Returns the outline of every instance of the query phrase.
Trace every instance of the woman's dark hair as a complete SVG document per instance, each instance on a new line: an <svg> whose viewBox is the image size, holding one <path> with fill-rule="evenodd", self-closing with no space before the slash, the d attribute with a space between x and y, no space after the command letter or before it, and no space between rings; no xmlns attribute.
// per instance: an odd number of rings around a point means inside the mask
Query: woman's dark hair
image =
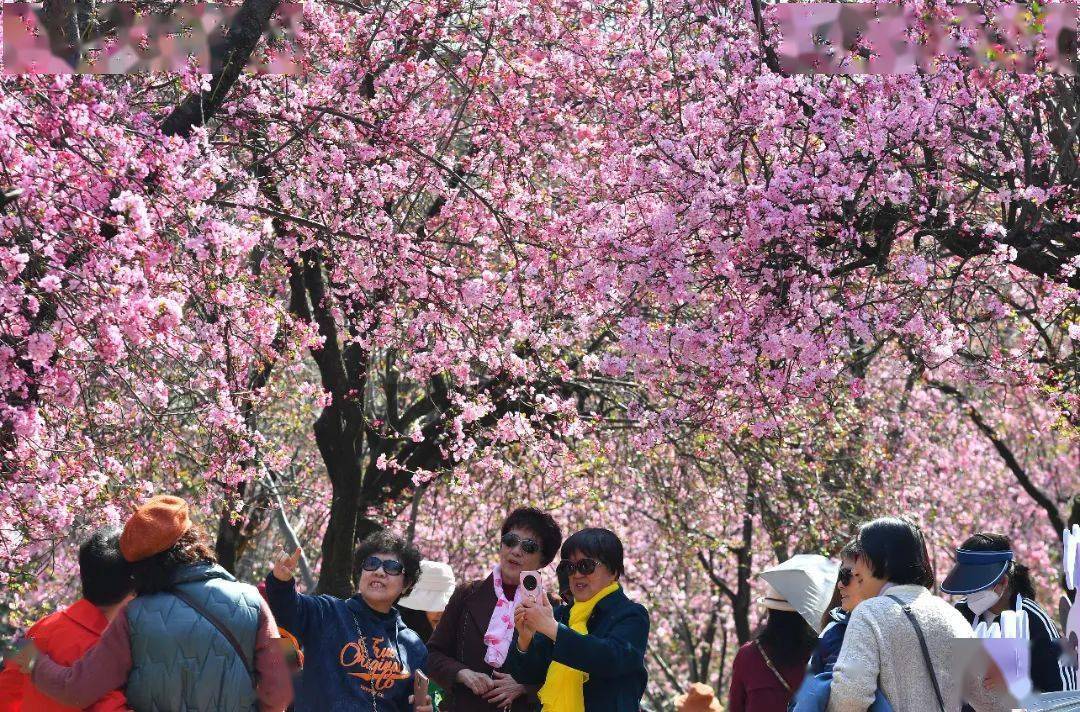
<svg viewBox="0 0 1080 712"><path fill-rule="evenodd" d="M770 609L766 623L756 637L776 667L781 668L805 665L809 659L818 642L818 635L800 614L796 612Z"/></svg>
<svg viewBox="0 0 1080 712"><path fill-rule="evenodd" d="M857 537L849 541L840 551L838 556L841 560L845 559L858 560L862 554L860 539Z"/></svg>
<svg viewBox="0 0 1080 712"><path fill-rule="evenodd" d="M619 578L625 573L624 564L624 550L621 541L615 533L605 528L586 528L570 536L562 545L560 555L562 560L567 560L574 553L593 558L603 564Z"/></svg>
<svg viewBox="0 0 1080 712"><path fill-rule="evenodd" d="M904 518L884 517L863 524L860 528L858 537L860 553L858 557L864 559L873 576L898 585L913 584L933 589L935 585L935 575L921 530L914 522Z"/></svg>
<svg viewBox="0 0 1080 712"><path fill-rule="evenodd" d="M1026 598L1034 599L1036 597L1034 587L1028 567L1018 563L1014 560L1007 571L1008 589L1002 597L1008 600L1013 600L1018 594ZM985 532L980 532L970 537L964 541L960 548L973 551L1008 551L1012 550L1010 538L1004 535Z"/></svg>
<svg viewBox="0 0 1080 712"><path fill-rule="evenodd" d="M131 569L135 593L139 595L146 595L169 590L173 585L173 576L179 567L196 563L216 563L215 553L205 542L201 533L197 527L193 526L169 549L131 564Z"/></svg>
<svg viewBox="0 0 1080 712"><path fill-rule="evenodd" d="M531 507L520 507L511 512L503 522L500 531L500 536L505 536L507 532L515 528L531 531L540 538L541 554L541 567L546 567L553 561L562 541L562 530L551 515L539 509Z"/></svg>
<svg viewBox="0 0 1080 712"><path fill-rule="evenodd" d="M426 612L399 606L397 608L403 621L407 627L411 629L419 636L422 641L427 642L431 636L434 629L428 617Z"/></svg>
<svg viewBox="0 0 1080 712"><path fill-rule="evenodd" d="M573 596L569 578L569 572L556 569L556 575L558 586L559 596L563 603L567 605L572 605L573 601Z"/></svg>
<svg viewBox="0 0 1080 712"><path fill-rule="evenodd" d="M841 605L841 593L839 587L839 582L834 587L834 591L827 606L826 607L821 619L821 628L824 629L833 620L832 615L832 611L836 608Z"/></svg>
<svg viewBox="0 0 1080 712"><path fill-rule="evenodd" d="M404 585L402 596L407 595L415 585L420 575L421 554L416 548L408 544L404 538L385 530L380 530L363 539L355 550L353 560L353 581L359 581L362 571L362 564L368 557L382 553L394 554L403 565Z"/></svg>
<svg viewBox="0 0 1080 712"><path fill-rule="evenodd" d="M101 528L92 533L79 549L79 564L82 594L85 599L94 605L100 607L115 605L124 599L132 590L131 566L123 557L119 548L120 531L113 528Z"/></svg>

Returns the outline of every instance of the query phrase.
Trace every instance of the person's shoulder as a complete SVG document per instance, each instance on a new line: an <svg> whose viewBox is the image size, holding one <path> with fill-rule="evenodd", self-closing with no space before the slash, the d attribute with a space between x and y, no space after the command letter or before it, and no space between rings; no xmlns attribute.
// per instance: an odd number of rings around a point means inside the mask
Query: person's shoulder
<svg viewBox="0 0 1080 712"><path fill-rule="evenodd" d="M868 618L877 618L893 610L898 612L901 610L900 605L886 595L879 595L864 600L858 603L849 616L849 625L853 624L860 620Z"/></svg>
<svg viewBox="0 0 1080 712"><path fill-rule="evenodd" d="M59 625L63 625L63 610L57 610L41 618L37 621L27 630L27 634L31 636L35 633L40 633L49 631Z"/></svg>
<svg viewBox="0 0 1080 712"><path fill-rule="evenodd" d="M902 605L886 595L879 595L860 602L849 615L845 634L858 630L866 626L877 628L883 626L896 619L904 617Z"/></svg>
<svg viewBox="0 0 1080 712"><path fill-rule="evenodd" d="M648 619L649 617L649 611L647 607L640 603L627 598L624 608L626 615Z"/></svg>
<svg viewBox="0 0 1080 712"><path fill-rule="evenodd" d="M957 638L968 638L974 636L971 624L958 607L927 590L913 601L912 607L920 616L923 621L926 617L935 620L951 629L953 635Z"/></svg>
<svg viewBox="0 0 1080 712"><path fill-rule="evenodd" d="M481 591L486 585L494 586L490 574L488 577L472 580L458 585L457 590L460 590L464 595L469 596Z"/></svg>
<svg viewBox="0 0 1080 712"><path fill-rule="evenodd" d="M413 630L405 625L403 621L399 623L398 633L399 641L406 646L413 653L427 652L427 646L423 639Z"/></svg>
<svg viewBox="0 0 1080 712"><path fill-rule="evenodd" d="M1061 636L1056 623L1051 617L1046 610L1033 599L1022 597L1022 608L1028 614L1029 628L1032 637L1047 637L1055 640Z"/></svg>
<svg viewBox="0 0 1080 712"><path fill-rule="evenodd" d="M58 610L43 617L33 624L26 632L27 637L33 639L39 648L43 649L55 640L58 636L62 636L66 628L76 625L64 619L63 610Z"/></svg>
<svg viewBox="0 0 1080 712"><path fill-rule="evenodd" d="M752 664L755 664L762 660L760 653L754 640L750 640L740 646L733 660L733 666L742 667Z"/></svg>
<svg viewBox="0 0 1080 712"><path fill-rule="evenodd" d="M234 580L227 582L227 590L230 590L249 599L252 598L259 600L263 599L262 594L257 586L243 581Z"/></svg>

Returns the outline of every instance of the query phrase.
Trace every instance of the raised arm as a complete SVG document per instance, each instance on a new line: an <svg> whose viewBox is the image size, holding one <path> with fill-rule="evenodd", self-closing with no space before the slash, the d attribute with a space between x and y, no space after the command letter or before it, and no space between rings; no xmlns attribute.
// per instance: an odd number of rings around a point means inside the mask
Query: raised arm
<svg viewBox="0 0 1080 712"><path fill-rule="evenodd" d="M300 556L300 551L298 547L292 555L279 556L266 580L266 595L274 620L295 636L302 645L306 645L307 636L320 630L322 618L330 604L319 597L301 594L296 591L295 581L293 574Z"/></svg>

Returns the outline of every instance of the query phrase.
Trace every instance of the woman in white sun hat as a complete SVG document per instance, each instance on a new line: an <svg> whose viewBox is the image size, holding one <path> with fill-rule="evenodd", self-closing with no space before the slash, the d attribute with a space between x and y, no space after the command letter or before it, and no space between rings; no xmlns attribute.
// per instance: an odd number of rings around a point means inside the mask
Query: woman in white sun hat
<svg viewBox="0 0 1080 712"><path fill-rule="evenodd" d="M767 577L762 576L765 582L766 595L758 600L768 611L765 623L756 636L740 648L733 662L731 683L728 698L728 712L786 712L790 700L803 679L807 662L816 645L817 632L789 598L780 592Z"/></svg>
<svg viewBox="0 0 1080 712"><path fill-rule="evenodd" d="M422 560L420 578L411 593L400 600L397 605L403 619L424 641L428 640L439 621L456 586L456 580L453 570L449 564L427 560Z"/></svg>
<svg viewBox="0 0 1080 712"><path fill-rule="evenodd" d="M456 586L456 579L452 568L446 563L427 560L423 560L418 581L412 591L398 602L397 607L404 623L419 635L422 640L428 641L441 618L448 602ZM445 698L445 691L433 680L429 682L428 692L436 712Z"/></svg>

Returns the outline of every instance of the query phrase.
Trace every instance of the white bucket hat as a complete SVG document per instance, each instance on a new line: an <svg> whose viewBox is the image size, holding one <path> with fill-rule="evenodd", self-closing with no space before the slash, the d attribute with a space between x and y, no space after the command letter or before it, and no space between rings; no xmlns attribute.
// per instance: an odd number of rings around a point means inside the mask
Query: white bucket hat
<svg viewBox="0 0 1080 712"><path fill-rule="evenodd" d="M796 610L786 598L776 590L776 588L767 582L766 585L766 595L758 598L758 602L766 608L773 610L787 611L792 612Z"/></svg>
<svg viewBox="0 0 1080 712"><path fill-rule="evenodd" d="M421 562L420 574L418 580L410 594L399 600L397 605L409 609L428 612L443 612L456 586L456 580L452 569L447 563L425 560Z"/></svg>
<svg viewBox="0 0 1080 712"><path fill-rule="evenodd" d="M769 593L761 602L768 607L777 610L797 611L816 631L821 632L821 621L827 609L835 588L839 566L836 562L818 554L798 554L778 565L762 571L758 576L767 583Z"/></svg>

